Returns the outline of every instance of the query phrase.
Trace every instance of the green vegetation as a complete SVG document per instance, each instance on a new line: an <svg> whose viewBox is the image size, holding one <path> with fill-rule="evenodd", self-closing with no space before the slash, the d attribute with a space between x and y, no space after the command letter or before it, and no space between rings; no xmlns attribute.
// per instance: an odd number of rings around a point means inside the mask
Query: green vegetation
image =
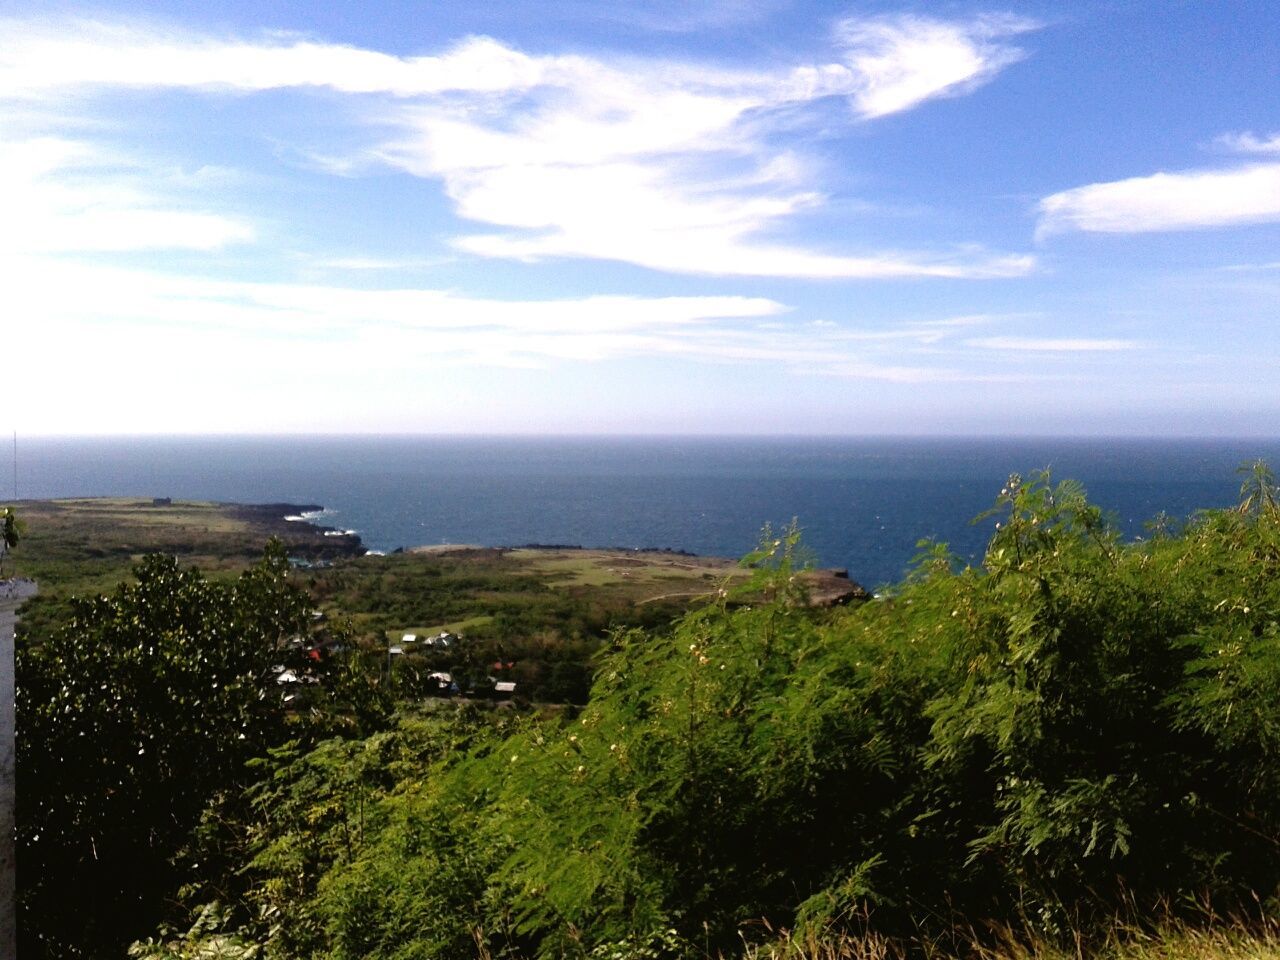
<svg viewBox="0 0 1280 960"><path fill-rule="evenodd" d="M830 612L805 604L794 530L767 540L746 562L753 575L670 625L640 623L612 632L584 707L519 712L435 699L392 706L356 656L333 675L334 697L245 748L246 769L219 767L202 783L203 821L165 824L171 862L191 865L170 923L134 948L135 957L241 956L273 960L384 958L894 957L1095 958L1276 957L1280 886L1280 505L1268 470L1249 467L1238 510L1201 513L1177 528L1162 519L1147 540L1126 544L1076 483L1012 477L991 511L997 522L981 568L962 568L941 544L925 544L910 578L879 600ZM480 615L472 603L483 597L491 623L546 624L549 649L596 630L591 597L548 589L536 576L514 574L501 554L450 568L412 557L345 564L306 581L325 604L388 630L398 623L445 623ZM66 720L51 695L27 694L35 724L70 733L89 688ZM122 778L133 756L90 767ZM80 797L48 779L50 803ZM49 682L67 682L49 657ZM63 636L94 631L91 617Z"/></svg>
<svg viewBox="0 0 1280 960"><path fill-rule="evenodd" d="M514 664L507 673L525 700L585 703L591 682L591 659L618 627L663 628L688 607L691 594L704 597L715 592L725 578L741 576L737 569L719 561L660 554L629 555L618 551L542 550L502 550L473 548L362 558L308 574L306 584L319 606L334 618L346 618L355 636L377 650L409 633L424 637L446 630L465 633L465 641L446 651L407 646L405 656L394 661L397 675L409 689L421 688L421 677L434 670L449 670L465 688L483 681L495 663Z"/></svg>
<svg viewBox="0 0 1280 960"><path fill-rule="evenodd" d="M23 879L19 904L27 955L71 957L120 940L154 914L154 904L174 890L183 877L172 863L211 799L246 782L244 763L282 738L283 715L269 670L282 640L305 624L306 597L286 582L287 560L275 549L256 567L229 584L209 582L194 571L180 571L172 558L151 556L136 568L136 583L121 585L111 596L74 603L74 614L55 637L41 644L21 644L16 651L19 794L17 817Z"/></svg>

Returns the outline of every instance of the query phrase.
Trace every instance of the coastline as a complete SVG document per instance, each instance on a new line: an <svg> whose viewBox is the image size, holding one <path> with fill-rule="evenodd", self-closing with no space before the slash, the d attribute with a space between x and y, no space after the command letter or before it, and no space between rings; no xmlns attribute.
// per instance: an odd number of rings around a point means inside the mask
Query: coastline
<svg viewBox="0 0 1280 960"><path fill-rule="evenodd" d="M236 519L242 520L285 543L291 556L298 556L308 560L330 560L363 556L369 553L358 532L336 528L316 521L325 514L325 506L318 504L299 504L283 502L256 504L222 502L214 505L225 510Z"/></svg>
<svg viewBox="0 0 1280 960"><path fill-rule="evenodd" d="M322 504L279 501L256 503L200 501L132 497L25 500L14 504L32 531L15 559L15 573L29 573L48 583L107 577L109 568L126 568L147 552L167 554L210 568L233 568L256 561L267 538L280 539L293 565L300 568L326 567L337 561L384 555L366 547L359 533L321 522L329 517ZM736 559L666 547L594 547L577 544L533 543L493 546L469 543L415 545L389 552L393 555L465 562L508 557L522 565L562 580L589 585L604 582L635 583L648 579L708 579L749 576ZM842 568L821 568L803 573L813 604L825 606L867 599L869 593ZM66 564L76 557L89 565L73 574ZM99 588L96 582L85 585L89 590Z"/></svg>

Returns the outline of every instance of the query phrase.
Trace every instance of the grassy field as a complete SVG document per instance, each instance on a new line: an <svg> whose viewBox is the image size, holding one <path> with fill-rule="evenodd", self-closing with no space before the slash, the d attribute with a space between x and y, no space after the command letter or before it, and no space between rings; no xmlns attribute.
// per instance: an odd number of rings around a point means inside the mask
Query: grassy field
<svg viewBox="0 0 1280 960"><path fill-rule="evenodd" d="M257 507L189 501L158 504L149 499L89 498L45 501L21 501L14 506L24 527L23 537L6 562L6 573L33 578L40 583L40 595L23 610L24 628L36 632L47 629L61 616L70 597L104 594L129 577L133 566L145 554L156 553L170 554L213 575L237 573L259 558L269 537L281 537L292 553L312 558L356 551L355 539L327 537L311 524L284 521L290 504Z"/></svg>
<svg viewBox="0 0 1280 960"><path fill-rule="evenodd" d="M385 630L385 635L388 642L399 642L405 634L412 634L419 640L445 632L457 634L463 634L475 628L482 627L491 622L494 618L489 615L479 615L472 617L447 623L436 624L429 626L409 626L401 628Z"/></svg>
<svg viewBox="0 0 1280 960"><path fill-rule="evenodd" d="M240 569L259 557L267 539L275 534L285 540L291 551L307 557L344 552L333 541L352 538L327 538L311 524L286 522L283 518L291 505L255 507L192 501L176 501L159 504L147 499L95 498L20 502L15 507L26 531L10 561L16 573L41 580L48 587L70 586L78 589L83 582L97 582L124 572L143 555L151 553L170 554L206 569Z"/></svg>
<svg viewBox="0 0 1280 960"><path fill-rule="evenodd" d="M747 574L732 561L716 558L692 557L669 553L587 550L518 549L507 554L511 561L530 573L545 578L550 586L565 589L584 587L601 589L636 602L650 601L672 592L689 597L714 595L724 581L741 581Z"/></svg>
<svg viewBox="0 0 1280 960"><path fill-rule="evenodd" d="M562 549L502 549L454 546L447 549L433 548L346 562L308 574L308 582L327 614L348 616L360 632L398 639L404 633L428 635L445 630L495 639L552 632L565 636L599 635L610 623L656 623L700 600L712 598L723 585L742 581L748 574L731 561L663 553ZM640 609L652 605L652 614Z"/></svg>

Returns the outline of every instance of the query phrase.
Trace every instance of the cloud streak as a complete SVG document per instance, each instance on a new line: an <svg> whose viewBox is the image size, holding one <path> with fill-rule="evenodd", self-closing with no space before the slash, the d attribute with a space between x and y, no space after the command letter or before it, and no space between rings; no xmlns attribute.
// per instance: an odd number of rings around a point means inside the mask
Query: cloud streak
<svg viewBox="0 0 1280 960"><path fill-rule="evenodd" d="M386 367L419 370L442 364L529 367L560 363L655 358L700 362L780 365L813 374L895 381L984 380L983 371L965 374L937 363L938 345L986 318L918 322L879 328L831 322L805 324L788 318L790 307L769 298L730 296L649 297L597 296L543 300L500 300L420 288L370 289L332 285L233 281L37 258L9 257L0 263L0 278L13 311L25 318L16 348L25 355L42 355L47 349L76 354L72 345L125 334L136 347L130 356L140 367L188 362L190 357L164 356L166 342L196 338L206 344L197 355L210 362L249 355L288 364L303 355L337 357L355 373L375 374Z"/></svg>
<svg viewBox="0 0 1280 960"><path fill-rule="evenodd" d="M1196 170L1177 173L1161 173L1115 181L1091 184L1051 195L1040 201L1038 232L1041 236L1073 230L1106 233L1139 233L1213 228L1280 221L1280 163L1258 163L1225 170Z"/></svg>
<svg viewBox="0 0 1280 960"><path fill-rule="evenodd" d="M967 339L966 345L987 350L1023 352L1072 353L1089 353L1126 351L1139 348L1141 344L1137 341L1124 339L1074 338L1039 338L1001 336L997 337Z"/></svg>

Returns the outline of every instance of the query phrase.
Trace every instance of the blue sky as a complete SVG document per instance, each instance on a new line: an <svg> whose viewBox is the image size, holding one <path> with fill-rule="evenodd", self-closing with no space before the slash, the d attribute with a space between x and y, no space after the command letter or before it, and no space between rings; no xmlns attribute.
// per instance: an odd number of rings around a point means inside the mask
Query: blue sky
<svg viewBox="0 0 1280 960"><path fill-rule="evenodd" d="M1275 435L1280 401L1280 8L1269 2L917 3L500 3L162 3L10 4L0 22L0 276L11 426L24 434L214 432L1069 434Z"/></svg>

